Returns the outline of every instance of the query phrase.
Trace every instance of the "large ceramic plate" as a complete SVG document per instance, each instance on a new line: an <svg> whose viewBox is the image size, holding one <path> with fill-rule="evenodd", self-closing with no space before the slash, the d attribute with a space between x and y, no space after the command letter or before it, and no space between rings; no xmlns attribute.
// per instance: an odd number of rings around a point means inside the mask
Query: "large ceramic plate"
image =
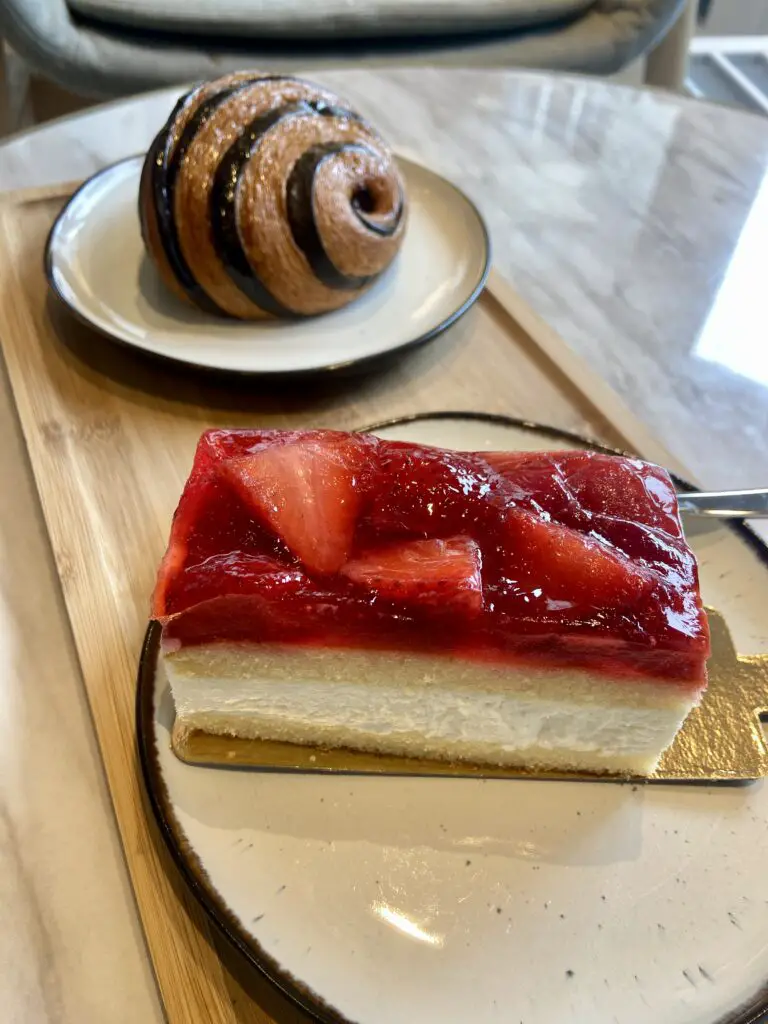
<svg viewBox="0 0 768 1024"><path fill-rule="evenodd" d="M519 1024L715 1024L757 1021L768 1008L768 788L761 782L744 786L638 786L607 783L304 775L198 768L181 763L170 751L171 700L164 681L147 662L140 676L137 729L146 784L166 841L190 884L213 918L254 964L321 1020L381 1024ZM741 654L768 651L768 569L763 548L741 527L692 520L688 536L699 558L705 601L723 612ZM456 414L389 425L376 432L391 437L466 449L584 447L589 443L553 430L509 421Z"/></svg>
<svg viewBox="0 0 768 1024"><path fill-rule="evenodd" d="M341 310L315 318L290 321L246 322L211 317L179 301L164 287L143 249L137 211L141 156L114 165L94 176L73 196L53 226L46 250L46 270L53 290L77 316L107 336L153 354L206 368L249 374L293 374L354 367L401 354L405 350L435 338L467 310L480 293L488 273L490 257L489 237L477 209L454 185L418 164L398 158L410 202L409 221L403 246L394 263L368 292Z"/></svg>

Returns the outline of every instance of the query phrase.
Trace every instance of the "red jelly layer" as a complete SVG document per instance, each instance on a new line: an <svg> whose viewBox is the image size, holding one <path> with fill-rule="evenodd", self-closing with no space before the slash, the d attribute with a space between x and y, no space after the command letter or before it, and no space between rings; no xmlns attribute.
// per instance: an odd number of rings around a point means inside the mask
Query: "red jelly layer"
<svg viewBox="0 0 768 1024"><path fill-rule="evenodd" d="M695 688L703 685L710 638L699 594L696 562L683 537L673 485L664 469L636 460L580 451L540 453L461 453L331 431L211 431L203 435L174 520L168 550L159 571L152 616L162 622L165 642L187 645L243 641L412 650L469 658L533 662L588 669L627 677L654 676Z"/></svg>

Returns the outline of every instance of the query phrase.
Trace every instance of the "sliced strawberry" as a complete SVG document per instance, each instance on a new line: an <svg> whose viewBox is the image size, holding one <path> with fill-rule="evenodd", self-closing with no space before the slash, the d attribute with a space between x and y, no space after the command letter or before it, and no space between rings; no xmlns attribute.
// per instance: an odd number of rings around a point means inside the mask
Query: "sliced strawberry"
<svg viewBox="0 0 768 1024"><path fill-rule="evenodd" d="M504 553L505 576L509 579L527 582L529 591L539 590L540 596L560 602L567 601L577 606L599 608L633 604L654 585L653 573L639 567L626 557L594 537L519 510L510 510L507 519L508 545Z"/></svg>
<svg viewBox="0 0 768 1024"><path fill-rule="evenodd" d="M383 441L379 448L380 481L376 495L365 515L366 523L373 533L391 537L403 535L443 538L468 534L479 536L483 531L482 524L498 515L496 507L506 507L506 498L497 500L491 493L490 479L493 475L482 461L471 455L434 448L410 445L400 442Z"/></svg>
<svg viewBox="0 0 768 1024"><path fill-rule="evenodd" d="M197 449L214 462L220 463L235 458L242 457L265 445L299 438L303 436L317 436L319 431L281 431L273 429L243 429L239 430L209 429L203 433Z"/></svg>
<svg viewBox="0 0 768 1024"><path fill-rule="evenodd" d="M248 455L226 461L221 470L230 479L246 502L285 544L310 570L321 573L336 573L348 559L361 501L365 471L370 458L370 442L363 437L319 431L267 444Z"/></svg>
<svg viewBox="0 0 768 1024"><path fill-rule="evenodd" d="M489 452L481 454L484 461L509 484L514 485L522 494L516 501L519 506L533 510L544 510L561 522L571 525L581 524L588 516L569 487L560 463L563 457L567 461L570 455L578 453L518 452Z"/></svg>
<svg viewBox="0 0 768 1024"><path fill-rule="evenodd" d="M164 616L172 615L196 604L224 596L259 594L268 599L276 600L296 593L310 581L297 567L288 567L268 556L236 551L210 557L193 565L186 565L182 574L166 595Z"/></svg>
<svg viewBox="0 0 768 1024"><path fill-rule="evenodd" d="M595 513L608 515L662 529L676 537L681 536L674 485L665 469L634 459L628 459L596 453L583 453L582 460L571 459L563 468L570 488L584 507Z"/></svg>
<svg viewBox="0 0 768 1024"><path fill-rule="evenodd" d="M341 570L342 574L386 599L459 608L472 613L478 613L482 607L481 557L478 545L471 539L464 537L420 540L392 544L369 552L363 556L347 563Z"/></svg>
<svg viewBox="0 0 768 1024"><path fill-rule="evenodd" d="M642 461L596 452L575 450L537 453L519 452L483 453L483 458L501 477L521 488L528 496L532 508L537 505L560 522L584 531L592 526L602 532L612 533L618 528L606 523L606 517L662 530L679 539L681 534L674 488L667 472L659 467ZM527 508L527 503L521 500L520 505Z"/></svg>

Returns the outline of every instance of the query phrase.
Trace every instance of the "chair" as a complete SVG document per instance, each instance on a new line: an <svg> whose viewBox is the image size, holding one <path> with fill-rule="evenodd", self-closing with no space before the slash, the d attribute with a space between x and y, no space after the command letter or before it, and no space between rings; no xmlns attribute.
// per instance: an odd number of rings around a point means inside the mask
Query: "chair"
<svg viewBox="0 0 768 1024"><path fill-rule="evenodd" d="M399 64L528 67L605 75L617 72L655 46L680 17L687 0L0 0L0 36L38 73L74 92L93 97L119 96L183 81L212 77L240 67L316 69L330 66ZM660 62L655 84L680 87L680 68L668 57ZM685 48L685 38L673 48Z"/></svg>

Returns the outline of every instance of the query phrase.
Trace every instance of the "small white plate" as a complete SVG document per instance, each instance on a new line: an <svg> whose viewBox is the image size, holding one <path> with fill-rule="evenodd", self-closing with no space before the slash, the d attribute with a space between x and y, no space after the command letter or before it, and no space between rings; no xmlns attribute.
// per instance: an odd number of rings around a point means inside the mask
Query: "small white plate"
<svg viewBox="0 0 768 1024"><path fill-rule="evenodd" d="M386 358L433 339L464 314L481 292L490 266L490 243L482 217L467 197L442 177L404 158L398 158L410 201L409 221L402 249L395 261L369 291L342 310L314 318L291 321L245 322L210 317L175 298L163 285L143 247L137 211L139 181L143 158L135 156L97 173L76 192L53 225L46 249L46 269L51 288L77 316L109 337L157 355L201 367L247 374L294 374L346 368Z"/></svg>
<svg viewBox="0 0 768 1024"><path fill-rule="evenodd" d="M364 1024L553 1024L727 1024L757 1022L768 1010L768 786L626 785L615 783L307 775L200 768L184 764L171 752L172 697L147 654L139 680L137 727L144 779L163 834L186 879L216 922L252 962L320 1020ZM704 600L722 612L741 654L768 653L768 553L742 525L692 520L687 536L699 559ZM376 432L392 438L469 450L589 447L589 442L555 430L474 414L448 414L389 425Z"/></svg>

